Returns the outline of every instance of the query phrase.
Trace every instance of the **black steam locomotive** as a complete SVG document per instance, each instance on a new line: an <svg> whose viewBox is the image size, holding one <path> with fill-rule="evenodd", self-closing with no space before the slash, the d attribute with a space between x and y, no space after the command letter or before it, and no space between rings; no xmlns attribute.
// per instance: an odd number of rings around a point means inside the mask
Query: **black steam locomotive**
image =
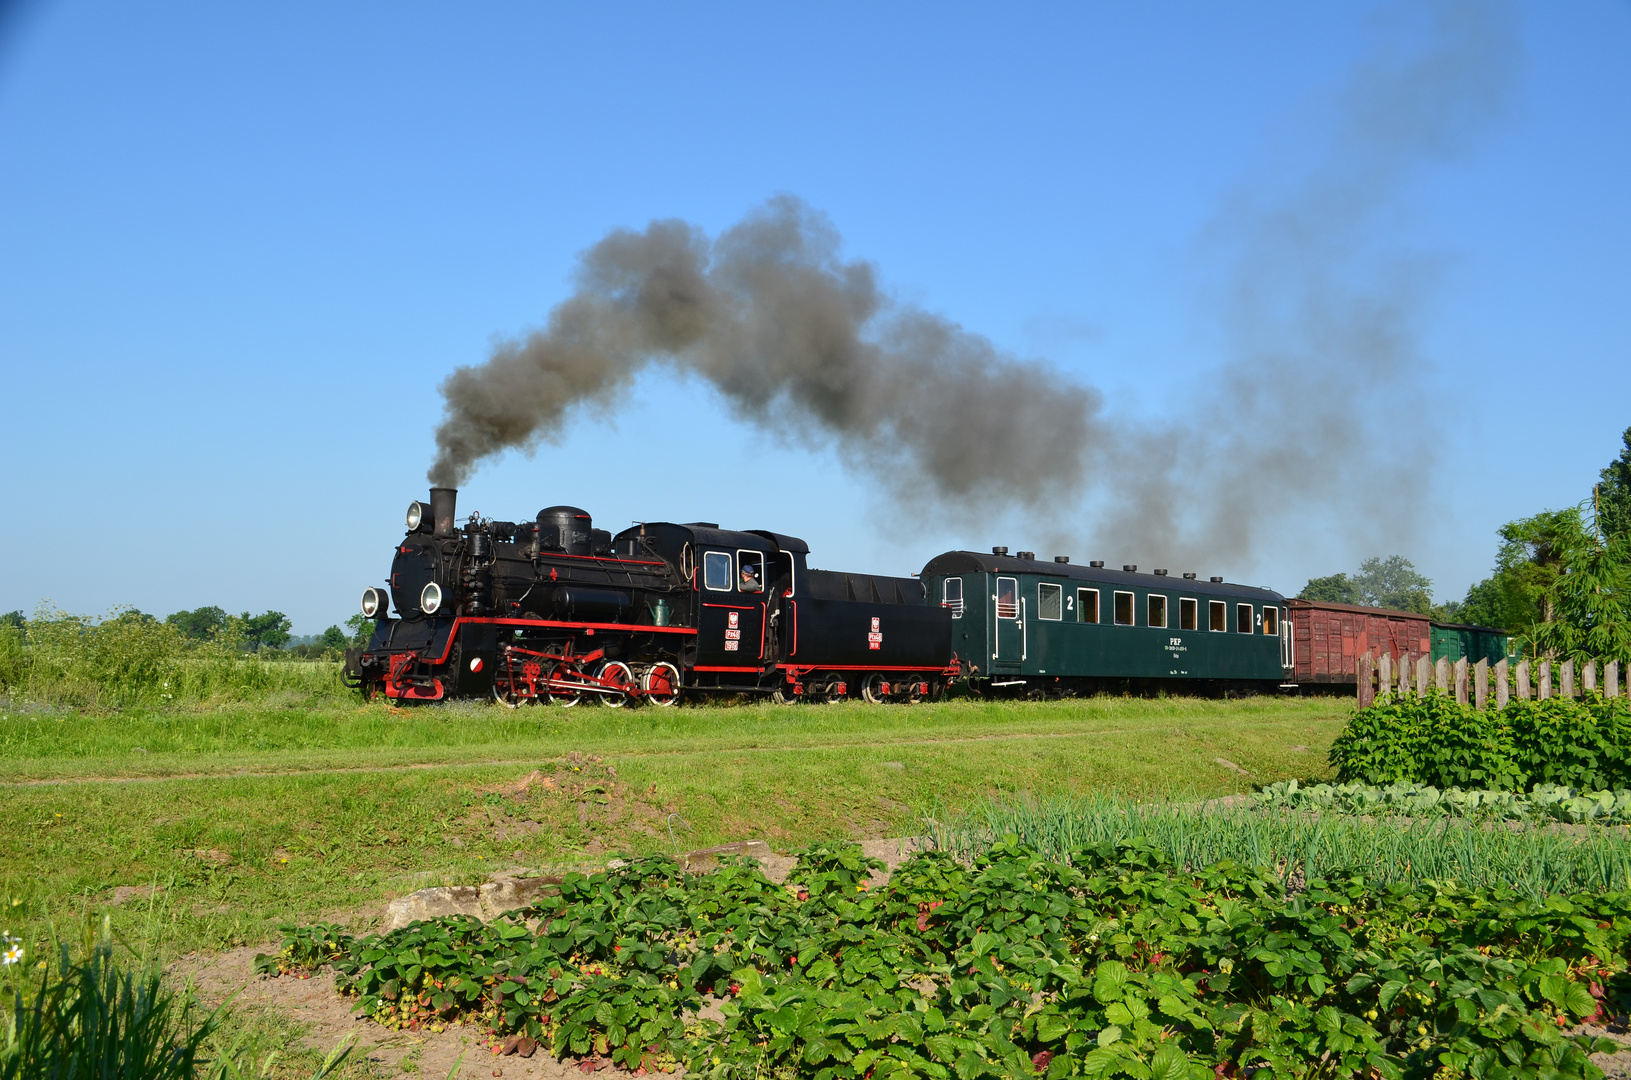
<svg viewBox="0 0 1631 1080"><path fill-rule="evenodd" d="M730 532L713 523L646 523L614 535L594 527L589 513L574 507L550 506L528 523L456 518L456 490L433 487L429 504L412 502L387 586L365 589L361 610L377 623L367 647L347 652L345 678L366 695L415 702L486 694L513 707L528 703L573 705L592 699L613 707L641 703L672 706L687 692L762 694L781 700L833 700L856 694L872 701L936 698L962 670L952 650L952 611L928 604L919 580L810 569L804 541L769 531Z"/></svg>

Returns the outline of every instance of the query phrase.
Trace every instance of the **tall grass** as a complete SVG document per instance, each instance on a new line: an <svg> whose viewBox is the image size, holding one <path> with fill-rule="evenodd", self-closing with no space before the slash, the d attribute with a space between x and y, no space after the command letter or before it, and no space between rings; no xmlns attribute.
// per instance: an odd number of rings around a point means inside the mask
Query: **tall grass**
<svg viewBox="0 0 1631 1080"><path fill-rule="evenodd" d="M44 608L23 627L0 625L0 696L35 704L74 706L132 706L220 700L246 700L281 691L315 697L336 696L345 692L340 679L341 664L334 660L298 661L240 652L239 642L227 637L198 642L185 638L175 626L132 613L116 611L97 619Z"/></svg>
<svg viewBox="0 0 1631 1080"><path fill-rule="evenodd" d="M1009 835L1052 858L1065 859L1086 846L1144 838L1185 867L1196 868L1225 860L1275 870L1287 883L1340 870L1356 871L1380 885L1425 880L1455 881L1471 887L1505 885L1537 898L1552 894L1631 889L1631 843L1622 830L1534 828L1446 819L1431 821L1376 821L1337 815L1313 815L1210 804L1143 803L1107 794L1007 801L987 798L958 813L930 818L926 834L936 846L965 857L977 854Z"/></svg>
<svg viewBox="0 0 1631 1080"><path fill-rule="evenodd" d="M74 961L64 945L55 971L42 974L30 993L18 988L0 996L9 997L0 1033L0 1080L193 1080L205 1041L215 1032L220 1020L219 1012L195 1019L188 1002L165 989L156 965L132 973L115 962L110 942L105 937L82 959Z"/></svg>
<svg viewBox="0 0 1631 1080"><path fill-rule="evenodd" d="M166 985L156 962L133 967L116 959L110 927L104 919L100 935L87 937L77 955L61 943L55 965L7 965L25 971L0 978L0 1080L266 1080L303 1075L322 1080L343 1067L356 1040L348 1036L313 1069L300 1061L310 1055L260 1052L265 1033L252 1017L229 1016L225 1004L205 1014L189 993L177 993ZM295 1068L278 1068L284 1055Z"/></svg>

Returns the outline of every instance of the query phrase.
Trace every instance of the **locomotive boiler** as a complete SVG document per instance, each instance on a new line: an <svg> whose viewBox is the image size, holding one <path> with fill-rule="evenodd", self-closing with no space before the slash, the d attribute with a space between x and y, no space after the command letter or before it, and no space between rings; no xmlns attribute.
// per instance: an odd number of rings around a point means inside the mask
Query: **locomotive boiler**
<svg viewBox="0 0 1631 1080"><path fill-rule="evenodd" d="M812 569L803 540L771 531L726 531L714 523L645 523L615 534L595 528L588 512L571 506L549 506L527 522L494 521L475 515L458 524L455 489L432 488L429 503L412 502L387 584L364 590L361 610L377 624L366 646L346 653L345 679L364 693L410 702L487 694L506 704L674 704L686 693L741 693L828 701L854 695L877 701L936 697L960 671L951 649L951 612L929 604L918 580Z"/></svg>

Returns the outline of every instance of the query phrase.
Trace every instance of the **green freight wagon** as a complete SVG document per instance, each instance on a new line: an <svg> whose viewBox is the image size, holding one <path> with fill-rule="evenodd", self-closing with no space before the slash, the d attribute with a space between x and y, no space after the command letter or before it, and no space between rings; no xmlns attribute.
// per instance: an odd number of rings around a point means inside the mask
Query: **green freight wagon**
<svg viewBox="0 0 1631 1080"><path fill-rule="evenodd" d="M1442 658L1452 662L1465 658L1470 665L1474 665L1480 660L1486 660L1492 665L1509 656L1510 636L1507 631L1487 626L1433 622L1431 626L1431 657L1434 662Z"/></svg>
<svg viewBox="0 0 1631 1080"><path fill-rule="evenodd" d="M1285 598L1271 590L1224 583L1221 577L1201 582L1193 573L1173 578L1163 569L1139 574L1135 565L1112 571L1101 562L1072 566L1064 556L1041 562L1029 551L1010 558L1005 547L989 553L951 551L933 558L920 574L930 602L953 611L952 647L963 676L979 691L1030 696L1171 689L1186 693L1217 693L1238 690L1273 690L1289 681L1291 637Z"/></svg>

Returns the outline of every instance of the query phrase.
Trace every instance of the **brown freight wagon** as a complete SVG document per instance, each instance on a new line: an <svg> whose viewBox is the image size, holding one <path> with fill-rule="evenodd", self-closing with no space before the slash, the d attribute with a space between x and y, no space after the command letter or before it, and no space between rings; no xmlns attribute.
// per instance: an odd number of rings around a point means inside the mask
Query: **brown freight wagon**
<svg viewBox="0 0 1631 1080"><path fill-rule="evenodd" d="M1334 684L1357 687L1358 656L1377 648L1392 655L1395 662L1412 662L1431 651L1431 624L1428 616L1408 612L1343 604L1293 599L1288 601L1293 630L1292 641L1294 680L1301 685Z"/></svg>

